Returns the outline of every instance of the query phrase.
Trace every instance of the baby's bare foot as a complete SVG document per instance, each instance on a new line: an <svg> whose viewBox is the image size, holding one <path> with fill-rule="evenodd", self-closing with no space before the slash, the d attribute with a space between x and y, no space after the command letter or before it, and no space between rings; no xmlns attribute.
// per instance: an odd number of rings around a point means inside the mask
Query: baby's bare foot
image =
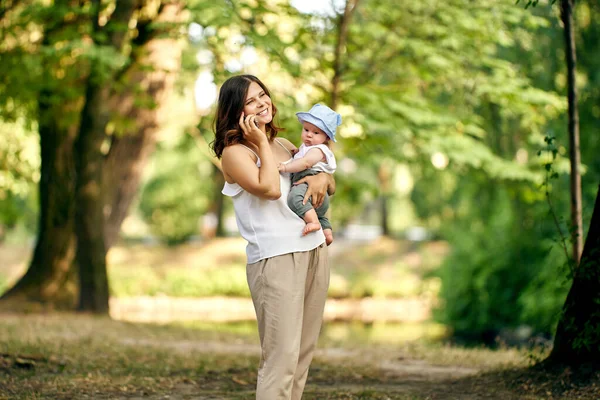
<svg viewBox="0 0 600 400"><path fill-rule="evenodd" d="M325 237L327 246L329 246L333 241L333 237L332 230L330 229L325 229L323 230Z"/></svg>
<svg viewBox="0 0 600 400"><path fill-rule="evenodd" d="M308 233L317 231L321 228L320 223L307 223L304 228L302 234L303 236L308 234Z"/></svg>

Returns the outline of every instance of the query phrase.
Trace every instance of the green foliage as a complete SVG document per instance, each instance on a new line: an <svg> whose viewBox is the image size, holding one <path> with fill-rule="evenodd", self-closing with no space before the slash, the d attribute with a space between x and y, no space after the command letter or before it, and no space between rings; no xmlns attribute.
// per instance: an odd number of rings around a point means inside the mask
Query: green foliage
<svg viewBox="0 0 600 400"><path fill-rule="evenodd" d="M539 4L539 0L524 0L523 3L525 3L525 7L526 9L532 6L534 7L538 5ZM556 3L557 0L550 0L552 5L553 4ZM522 0L517 0L516 3L516 4L520 4Z"/></svg>
<svg viewBox="0 0 600 400"><path fill-rule="evenodd" d="M191 201L181 201L182 197L193 199L201 187L193 184L194 174L175 176L164 176L155 178L146 185L141 197L140 210L152 233L162 240L171 245L184 242L198 231L199 217L204 213L204 205L199 197Z"/></svg>
<svg viewBox="0 0 600 400"><path fill-rule="evenodd" d="M515 327L520 324L531 325L536 332L548 334L553 332L567 289L563 266L565 261L560 249L550 240L553 236L553 221L546 215L535 214L513 206L510 192L502 188L489 188L489 194L479 193L479 208L476 213L468 213L442 230L449 239L452 249L450 256L445 260L439 272L443 282L440 294L443 306L437 313L437 318L449 325L457 336L480 340L485 334L497 332L504 327ZM473 214L486 216L484 220L476 219Z"/></svg>
<svg viewBox="0 0 600 400"><path fill-rule="evenodd" d="M545 188L514 182L494 182L499 187L503 187L513 200L488 210L489 197L466 189L461 179L457 185L448 172L436 174L426 169L419 171L423 179L417 179L413 198L420 215L436 222L438 227L446 226L444 237L449 239L454 252L441 269L443 308L437 315L460 334L477 336L487 331L495 332L504 326L529 325L537 332L549 334L554 332L571 278L559 231L568 232L569 186L567 148L568 144L564 100L549 99L542 91L525 96L535 104L537 97L555 109L540 120L537 113L524 113L518 122L507 102L494 102L502 107L491 107L483 115L489 123L487 144L498 153L509 155L520 151L538 177L532 180ZM547 21L537 27L534 39L518 35L510 52L503 48L501 56L521 66L531 84L547 91L564 92L564 43L558 19L551 9L538 7L532 14ZM584 199L584 221L591 211L600 170L596 155L599 143L596 135L585 135L597 121L590 104L580 103L582 142L582 159L589 167L583 177ZM597 100L596 89L598 81L591 82L597 74L598 58L587 56L590 50L580 50L598 37L597 24L590 23L593 19L580 17L587 14L591 18L600 11L597 7L582 3L577 8L583 34L578 44L578 53L584 54L585 61L578 64L580 83L585 98ZM494 93L500 94L517 81L514 77L509 81L490 86ZM463 175L483 188L490 186L478 180L473 169ZM497 214L512 215L512 220L496 226ZM527 140L521 132L528 126L536 127ZM436 198L431 192L436 185L442 188L440 196ZM434 217L436 207L446 218ZM552 205L543 197L547 189ZM504 282L501 288L496 283L500 278ZM504 138L512 139L514 148ZM502 168L498 171L504 176L507 172ZM473 226L483 227L474 231Z"/></svg>
<svg viewBox="0 0 600 400"><path fill-rule="evenodd" d="M153 170L151 176L143 189L139 206L143 219L148 225L152 233L162 240L171 245L182 243L198 232L199 218L206 212L208 204L208 194L212 191L211 172L210 164L198 151L194 142L190 136L184 135L179 137L171 138L169 142L165 142L160 145L155 156Z"/></svg>
<svg viewBox="0 0 600 400"><path fill-rule="evenodd" d="M297 144L298 126L293 113L308 108L315 102L330 102L335 62L341 66L338 109L344 120L335 149L340 165L346 160L359 165L355 173L337 173L338 189L332 209L333 219L342 224L347 222L380 193L376 178L380 159L386 157L398 162L412 164L416 176L432 156L440 155L449 159L448 169L459 178L476 171L483 171L492 178L501 180L541 182L543 172L538 163L515 163L514 156L521 146L530 153L548 120L564 110L566 104L551 90L536 87L520 66L521 60L505 57L524 42L533 43L537 31L548 25L548 19L510 5L487 0L474 5L462 0L436 2L434 6L415 1L398 8L392 1L375 4L361 2L349 22L346 46L335 61L340 15L302 14L285 4L244 1L225 7L196 4L192 7L194 18L206 30L192 47L212 52L214 60L209 66L218 84L237 70L228 71L227 62L250 48L269 61L267 68L259 65L242 68L242 72L257 73L269 86L280 112L280 120L286 131L282 135ZM494 144L502 135L515 137L516 148L500 148ZM495 119L489 117L489 108L497 109ZM207 34L208 28L215 28L216 34Z"/></svg>
<svg viewBox="0 0 600 400"><path fill-rule="evenodd" d="M536 267L536 273L531 281L519 296L519 306L521 310L521 321L533 327L538 332L554 333L560 316L570 283L570 274L564 254L559 244L554 241L547 241L546 246L552 249L540 261L534 260Z"/></svg>
<svg viewBox="0 0 600 400"><path fill-rule="evenodd" d="M39 177L40 160L39 151L39 146L33 133L25 129L22 120L14 123L0 122L0 162L0 224L11 228L21 223L32 232L35 227L36 208L35 201L35 185Z"/></svg>

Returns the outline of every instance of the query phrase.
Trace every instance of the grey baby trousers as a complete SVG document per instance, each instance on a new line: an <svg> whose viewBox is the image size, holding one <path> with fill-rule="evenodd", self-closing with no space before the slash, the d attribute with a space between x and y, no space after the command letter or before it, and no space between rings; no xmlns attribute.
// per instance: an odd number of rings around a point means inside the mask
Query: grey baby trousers
<svg viewBox="0 0 600 400"><path fill-rule="evenodd" d="M308 185L306 184L301 184L299 185L292 185L288 197L288 205L292 211L293 211L302 218L306 212L313 208L310 198L306 204L302 204ZM329 207L329 196L326 194L322 205L315 209L322 229L332 229L331 223L325 215ZM292 174L292 184L306 176L311 176L323 172L310 169L309 169Z"/></svg>

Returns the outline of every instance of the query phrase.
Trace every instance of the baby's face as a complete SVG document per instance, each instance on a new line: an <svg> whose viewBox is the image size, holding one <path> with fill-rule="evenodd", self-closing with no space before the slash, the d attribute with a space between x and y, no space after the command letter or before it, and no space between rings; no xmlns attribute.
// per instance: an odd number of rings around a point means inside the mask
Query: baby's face
<svg viewBox="0 0 600 400"><path fill-rule="evenodd" d="M302 143L306 145L306 146L310 146L324 143L328 140L328 136L319 128L312 124L307 122L303 122L302 125L303 127L301 137Z"/></svg>

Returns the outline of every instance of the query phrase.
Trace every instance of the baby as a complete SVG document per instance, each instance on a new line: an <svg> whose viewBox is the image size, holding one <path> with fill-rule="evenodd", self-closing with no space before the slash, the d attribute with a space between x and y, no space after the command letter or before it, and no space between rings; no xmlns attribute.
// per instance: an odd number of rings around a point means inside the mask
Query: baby
<svg viewBox="0 0 600 400"><path fill-rule="evenodd" d="M301 135L302 144L292 160L278 165L279 172L292 173L292 182L296 182L306 176L315 175L322 172L332 174L336 171L336 162L335 157L329 146L330 141L336 142L335 136L337 127L341 124L341 116L327 106L320 104L315 104L309 111L296 113L299 121L303 127ZM322 228L328 245L332 243L333 237L331 224L325 214L329 207L329 198L327 194L322 205L315 210L310 201L303 203L307 188L306 184L292 185L288 198L288 206L307 223L303 230L303 235L316 231Z"/></svg>

